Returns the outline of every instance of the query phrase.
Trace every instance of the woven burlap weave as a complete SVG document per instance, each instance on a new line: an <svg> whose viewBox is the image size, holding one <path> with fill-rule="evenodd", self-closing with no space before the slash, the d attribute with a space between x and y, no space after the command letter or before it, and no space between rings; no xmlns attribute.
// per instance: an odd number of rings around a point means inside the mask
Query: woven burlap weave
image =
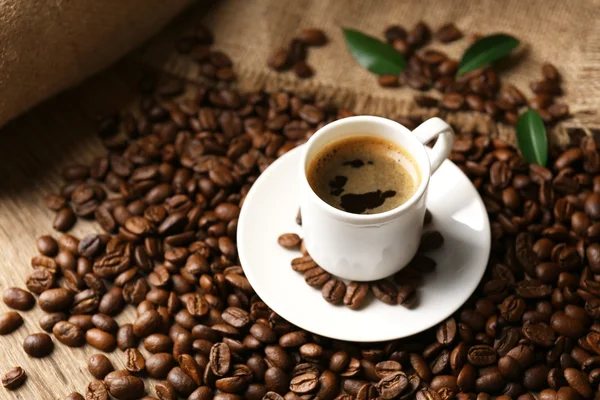
<svg viewBox="0 0 600 400"><path fill-rule="evenodd" d="M290 88L316 91L322 97L330 98L339 104L353 107L357 112L392 116L434 114L441 111L419 109L412 100L415 91L409 88L385 89L378 86L374 76L357 65L345 48L341 27L351 27L382 38L383 29L390 24L399 24L409 29L422 19L434 29L451 20L465 33L465 38L449 45L433 42L431 47L440 49L459 59L474 34L508 33L520 38L522 47L498 67L504 82L513 83L528 96L533 96L528 83L541 79L541 63L548 61L557 65L564 78L565 102L569 104L574 118L558 126L553 133L562 140L565 126L598 127L600 120L596 113L600 107L600 1L508 0L497 1L383 0L374 1L356 0L306 0L296 1L268 0L252 1L234 0L217 2L209 11L194 15L194 10L157 38L142 57L145 62L168 59L157 67L192 80L198 79L197 66L185 57L176 55L170 48L177 33L202 21L214 31L218 46L233 57L242 87ZM319 27L328 34L330 41L327 46L310 50L308 61L316 70L315 77L299 82L290 71L282 74L266 69L266 60L273 49L285 45L304 27ZM513 140L513 128L493 123L488 118L475 113L460 113L443 117L466 129L475 128Z"/></svg>
<svg viewBox="0 0 600 400"><path fill-rule="evenodd" d="M0 125L42 100L76 83L114 62L162 27L191 0L46 0L0 0Z"/></svg>
<svg viewBox="0 0 600 400"><path fill-rule="evenodd" d="M507 60L500 64L499 69L504 82L513 83L528 96L533 95L528 87L530 82L541 78L540 67L544 61L554 62L564 76L565 102L569 104L574 118L555 129L559 137L566 126L599 127L600 85L600 0L557 1L553 0L452 1L428 0L223 0L213 2L204 1L188 9L163 31L132 54L129 58L193 81L200 79L197 64L186 56L178 55L174 50L174 43L180 34L200 24L208 26L215 33L217 49L222 49L233 58L240 85L245 88L265 87L270 90L282 88L310 90L341 105L353 107L357 112L392 116L407 115L436 114L440 110L426 110L416 107L411 99L416 92L408 88L384 89L379 87L374 76L357 65L346 50L341 31L343 25L380 37L385 26L396 23L410 29L417 21L424 20L434 29L451 20L465 33L465 38L449 45L432 42L432 47L441 49L457 59L468 45L473 34L509 33L521 39L522 46ZM280 74L266 68L266 60L273 49L285 45L304 27L318 27L324 30L331 40L327 46L310 50L308 60L317 73L313 78L299 82L291 72ZM155 0L156 8L140 7L139 2L115 11L115 19L120 11L127 12L130 19L135 7L145 12L145 16L136 15L138 25L129 28L147 31L182 6L183 2L173 2L169 12L166 3ZM465 129L475 128L511 139L512 129L492 122L486 117L468 112L443 116ZM23 104L40 97L40 93L15 99L33 88L25 86L19 90L8 90L0 68L0 89L3 93L0 114L0 123L12 115L3 108L12 102ZM94 42L101 59L112 59L126 47L113 36L104 43ZM68 71L74 75L92 72L92 59L85 68L72 68ZM36 81L41 93L57 88L56 84L43 85ZM56 62L60 64L65 52L56 52ZM62 85L75 81L72 77L61 81ZM80 14L99 11L79 9ZM160 12L163 17L152 16L152 11ZM47 34L56 34L57 28Z"/></svg>

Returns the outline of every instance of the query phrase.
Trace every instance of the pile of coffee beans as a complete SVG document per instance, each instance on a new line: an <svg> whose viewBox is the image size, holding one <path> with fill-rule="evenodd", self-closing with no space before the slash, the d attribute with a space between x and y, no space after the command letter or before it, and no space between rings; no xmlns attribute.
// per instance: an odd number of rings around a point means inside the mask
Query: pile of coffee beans
<svg viewBox="0 0 600 400"><path fill-rule="evenodd" d="M292 68L297 77L303 79L313 76L314 72L313 68L306 62L308 48L313 47L319 47L327 44L327 37L323 31L315 28L306 28L301 31L297 38L292 39L287 47L280 48L274 51L270 56L267 61L269 67L277 71L284 71Z"/></svg>
<svg viewBox="0 0 600 400"><path fill-rule="evenodd" d="M237 77L232 67L233 65L232 61L225 53L211 48L214 40L212 33L204 27L201 26L183 34L176 43L176 48L179 53L187 56L199 65L199 72L200 76L212 81L229 82L235 81ZM173 84L176 88L179 84Z"/></svg>
<svg viewBox="0 0 600 400"><path fill-rule="evenodd" d="M377 299L389 305L401 305L405 307L412 307L416 304L417 296L416 288L423 284L426 274L436 269L436 261L423 253L436 250L443 246L443 237L439 231L429 231L422 235L421 242L417 253L407 266L392 277L371 282L362 282L352 281L347 284L341 279L332 275L319 266L311 257L304 246L303 240L296 233L286 233L279 236L278 243L283 247L289 249L299 249L302 253L302 257L295 258L290 262L293 270L302 274L306 283L310 286L321 290L322 297L329 303L334 305L343 304L354 311L360 309L367 300L370 292ZM433 218L428 210L425 217L425 225L429 224ZM301 224L301 218L297 221Z"/></svg>
<svg viewBox="0 0 600 400"><path fill-rule="evenodd" d="M451 157L477 186L485 202L492 226L492 254L483 280L471 298L445 322L415 336L382 343L352 343L329 339L305 331L280 318L255 294L239 264L235 243L238 214L250 187L273 160L304 141L325 124L353 113L316 101L313 96L299 93L242 93L227 87L195 87L193 97L178 96L183 89L180 82L145 80L142 85L143 98L136 113L111 116L101 123L100 134L110 153L97 158L91 165L72 165L62 172L66 182L59 192L48 197L48 206L57 212L55 227L66 230L80 218L94 219L105 232L78 238L68 234L41 237L26 285L44 311L39 327L67 346L89 345L106 352L118 348L126 359L127 369L114 371L100 356L89 362L93 379L84 391L87 400L137 398L150 392L143 377L162 379L145 399L332 399L409 398L441 400L536 399L530 392L540 392L540 398L569 400L597 398L600 373L600 153L594 139L574 135L569 147L552 152L548 168L526 164L512 147L486 136L460 134ZM38 358L50 354L55 344L51 336L41 332L25 338L24 352ZM22 290L8 289L2 300L19 311L35 305L31 295ZM7 335L23 324L17 310L0 316L0 332ZM135 321L119 325L113 318L129 305L138 308ZM22 382L20 369L6 373L2 383ZM144 360L136 348L152 354ZM76 392L69 399L83 399Z"/></svg>
<svg viewBox="0 0 600 400"><path fill-rule="evenodd" d="M547 63L542 66L542 77L540 81L532 82L530 86L533 96L529 99L513 84L502 84L500 77L492 67L481 68L456 78L459 62L447 56L444 52L426 47L433 40L446 44L461 39L464 34L452 23L445 24L432 34L431 28L424 22L420 21L410 31L399 25L389 25L384 32L385 40L406 58L407 66L400 76L386 74L378 76L378 83L383 87L397 87L403 84L413 89L423 92L434 91L426 95L421 94L413 96L415 103L422 107L437 107L450 111L469 110L488 114L492 119L516 125L519 113L528 107L536 109L546 124L552 124L569 116L569 108L565 103L556 102L556 98L562 94L560 74L554 65ZM313 75L313 70L304 63L306 45L322 45L326 43L326 36L322 31L306 28L298 38L293 40L288 47L276 50L268 60L268 65L273 69L280 71L288 69L296 61L294 68L299 77L308 77ZM475 35L472 39L480 39L479 35Z"/></svg>
<svg viewBox="0 0 600 400"><path fill-rule="evenodd" d="M420 21L409 33L400 25L392 25L384 31L385 38L394 48L407 58L407 67L400 77L385 75L378 78L381 86L390 87L399 86L400 81L415 90L426 91L433 89L441 94L441 97L432 95L415 95L414 100L420 107L439 107L446 110L456 111L465 109L485 113L494 119L515 125L520 111L527 107L536 109L546 124L551 124L569 115L569 110L566 104L555 102L555 98L563 93L560 84L560 75L555 67L548 62L542 66L542 80L530 83L534 97L529 99L514 85L502 83L499 76L492 67L481 68L456 78L460 62L450 58L442 51L424 48L429 42L432 36L428 25ZM432 37L442 43L447 43L460 39L463 35L453 23L442 26Z"/></svg>

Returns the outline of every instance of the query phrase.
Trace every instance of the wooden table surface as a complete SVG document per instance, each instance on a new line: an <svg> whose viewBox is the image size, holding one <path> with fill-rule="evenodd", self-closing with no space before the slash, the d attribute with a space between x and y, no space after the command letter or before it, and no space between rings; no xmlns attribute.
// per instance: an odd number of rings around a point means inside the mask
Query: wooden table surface
<svg viewBox="0 0 600 400"><path fill-rule="evenodd" d="M64 165L75 162L87 163L105 151L94 133L94 116L104 114L114 107L125 106L132 97L133 80L127 80L126 63L120 64L83 85L37 107L34 111L4 127L0 133L2 140L0 147L0 293L10 286L25 287L25 279L31 269L30 258L36 254L35 241L39 235L50 233L57 239L59 232L52 232L53 213L44 207L43 196L56 190L61 181L60 172ZM17 364L26 370L28 379L24 386L12 393L0 388L0 399L46 400L63 399L74 390L83 393L91 377L86 366L87 358L98 351L88 346L80 348L69 348L54 340L55 348L51 356L41 359L30 358L22 349L22 341L29 334L42 331L37 321L43 312L37 307L30 311L20 312L25 321L24 325L12 334L0 337L0 374ZM80 237L99 228L90 223L79 221L71 232ZM122 352L118 350L108 355L116 368L123 367ZM131 307L116 318L119 323L132 320L135 310ZM0 313L8 312L8 307L0 302Z"/></svg>

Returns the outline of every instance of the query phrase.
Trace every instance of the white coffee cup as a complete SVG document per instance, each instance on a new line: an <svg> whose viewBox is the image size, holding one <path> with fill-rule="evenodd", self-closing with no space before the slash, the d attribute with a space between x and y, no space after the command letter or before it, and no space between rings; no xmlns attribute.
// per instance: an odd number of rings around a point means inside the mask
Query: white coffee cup
<svg viewBox="0 0 600 400"><path fill-rule="evenodd" d="M318 130L304 146L300 168L301 194L300 203L304 242L307 250L316 263L335 276L349 280L370 281L385 278L404 268L414 256L418 248L423 227L429 178L449 155L454 141L454 132L446 122L436 117L425 121L413 131L392 120L373 116L357 116L342 119L331 123ZM404 149L414 160L420 174L420 182L413 196L403 204L391 210L375 214L353 214L337 209L320 199L312 189L307 180L307 170L315 156L326 146L339 140L356 136L375 136L395 143ZM424 144L438 136L433 149L426 151Z"/></svg>

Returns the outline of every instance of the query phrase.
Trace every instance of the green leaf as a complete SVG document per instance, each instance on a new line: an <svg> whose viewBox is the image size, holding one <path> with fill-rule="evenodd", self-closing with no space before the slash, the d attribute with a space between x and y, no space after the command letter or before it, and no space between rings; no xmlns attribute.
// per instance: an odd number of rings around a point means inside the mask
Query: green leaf
<svg viewBox="0 0 600 400"><path fill-rule="evenodd" d="M519 40L509 35L503 34L496 34L484 37L478 40L469 47L464 54L460 62L457 77L486 65L503 57L508 54L519 45Z"/></svg>
<svg viewBox="0 0 600 400"><path fill-rule="evenodd" d="M406 66L406 62L403 55L388 44L358 31L344 28L343 30L345 37L347 46L354 59L362 66L372 72L379 75L387 74L398 75L403 71Z"/></svg>
<svg viewBox="0 0 600 400"><path fill-rule="evenodd" d="M548 153L548 144L545 126L540 116L537 111L530 109L521 115L518 119L516 129L518 146L525 160L530 163L536 163L542 166L546 165Z"/></svg>

